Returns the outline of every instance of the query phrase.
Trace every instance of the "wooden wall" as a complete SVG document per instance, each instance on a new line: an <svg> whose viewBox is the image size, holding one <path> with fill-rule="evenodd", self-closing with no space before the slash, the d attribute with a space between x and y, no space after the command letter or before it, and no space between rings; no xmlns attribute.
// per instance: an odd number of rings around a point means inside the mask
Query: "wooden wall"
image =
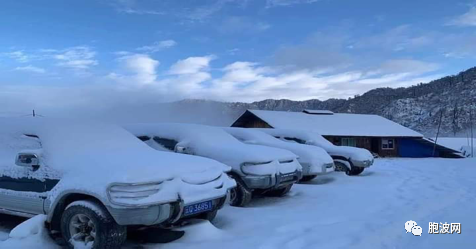
<svg viewBox="0 0 476 249"><path fill-rule="evenodd" d="M351 137L356 139L356 147L361 148L363 148L375 153L382 157L398 157L399 153L398 152L399 143L397 138L393 138L394 140L394 149L383 149L382 146L382 141L383 137ZM325 138L334 144L340 146L342 145L341 140L342 138L346 138L347 137L331 136L325 136Z"/></svg>
<svg viewBox="0 0 476 249"><path fill-rule="evenodd" d="M247 128L273 128L266 123L261 120L255 119L253 120L248 120L247 123L246 121L242 127Z"/></svg>

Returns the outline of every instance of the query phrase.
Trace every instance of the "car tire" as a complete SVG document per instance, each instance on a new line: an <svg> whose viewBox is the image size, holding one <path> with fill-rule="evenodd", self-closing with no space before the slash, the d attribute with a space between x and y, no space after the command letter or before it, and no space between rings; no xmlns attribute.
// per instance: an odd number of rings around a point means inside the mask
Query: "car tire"
<svg viewBox="0 0 476 249"><path fill-rule="evenodd" d="M85 200L83 201L77 201L70 204L63 213L61 219L61 230L63 237L69 248L74 248L79 243L85 246L87 245L91 248L97 249L101 248L120 248L125 241L127 236L127 230L125 226L118 225L106 209L101 205L94 201ZM76 234L78 239L72 239Z"/></svg>
<svg viewBox="0 0 476 249"><path fill-rule="evenodd" d="M303 176L301 180L299 181L302 182L307 182L312 180L316 178L318 176L316 175L306 175L308 176Z"/></svg>
<svg viewBox="0 0 476 249"><path fill-rule="evenodd" d="M287 186L272 190L266 192L265 195L271 197L282 197L286 195L291 189L293 185L294 184L292 184L287 185Z"/></svg>
<svg viewBox="0 0 476 249"><path fill-rule="evenodd" d="M364 170L366 168L360 167L352 167L351 170L346 172L347 175L352 176L360 175Z"/></svg>
<svg viewBox="0 0 476 249"><path fill-rule="evenodd" d="M334 161L335 165L335 171L341 172L345 172L347 175L349 171L350 171L348 167L343 163L342 162Z"/></svg>
<svg viewBox="0 0 476 249"><path fill-rule="evenodd" d="M231 174L231 178L233 178L236 182L236 187L230 190L230 205L233 206L239 207L243 207L247 205L251 202L253 194L251 190L249 190L239 178L232 175Z"/></svg>

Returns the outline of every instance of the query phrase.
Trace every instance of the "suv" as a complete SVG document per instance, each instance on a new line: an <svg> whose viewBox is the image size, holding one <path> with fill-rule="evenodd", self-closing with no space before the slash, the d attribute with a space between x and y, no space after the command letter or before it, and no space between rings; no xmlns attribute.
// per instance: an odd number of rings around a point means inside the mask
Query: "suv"
<svg viewBox="0 0 476 249"><path fill-rule="evenodd" d="M145 226L156 225L166 227L173 225L184 219L195 217L212 219L224 204L227 192L236 185L227 175L229 167L214 161L189 156L158 152L148 147L122 128L111 125L91 123L73 123L43 118L28 118L12 119L0 118L0 213L26 217L42 214L47 214L46 225L53 234L61 234L69 246L79 245L95 248L119 248L126 238L127 226Z"/></svg>
<svg viewBox="0 0 476 249"><path fill-rule="evenodd" d="M233 206L246 206L251 200L253 194L263 194L273 196L283 196L290 190L294 183L300 180L302 176L302 168L297 159L296 155L286 150L256 145L245 144L239 141L219 127L190 124L160 123L156 124L136 124L124 126L128 130L150 146L159 150L202 156L216 160L232 167L232 171L228 174L236 180L237 187L231 190L229 203Z"/></svg>
<svg viewBox="0 0 476 249"><path fill-rule="evenodd" d="M322 148L328 152L334 160L336 168L336 171L343 171L348 175L352 176L361 174L364 170L372 165L374 161L374 157L368 150L360 148L345 146L337 146L328 141L317 132L300 130L278 129L259 129L259 130L285 141L317 146Z"/></svg>
<svg viewBox="0 0 476 249"><path fill-rule="evenodd" d="M294 153L299 157L298 160L303 169L303 177L300 181L309 181L320 175L326 174L334 171L334 165L333 160L324 149L314 146L309 145L285 142L270 135L260 131L252 129L228 127L223 129L242 142L248 144L256 144L289 150Z"/></svg>

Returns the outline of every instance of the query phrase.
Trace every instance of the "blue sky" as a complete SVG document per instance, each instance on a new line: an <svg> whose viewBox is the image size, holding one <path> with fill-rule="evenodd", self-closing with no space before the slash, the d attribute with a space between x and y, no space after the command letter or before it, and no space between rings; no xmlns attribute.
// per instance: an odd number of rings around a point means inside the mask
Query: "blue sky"
<svg viewBox="0 0 476 249"><path fill-rule="evenodd" d="M250 102L269 98L310 99L347 98L377 87L399 87L425 82L475 66L476 48L476 1L411 0L389 1L375 0L166 0L84 0L80 1L46 0L23 0L19 1L1 1L0 6L0 100L5 109L12 109L12 102L19 108L88 105L112 105L116 102L167 101L189 98Z"/></svg>

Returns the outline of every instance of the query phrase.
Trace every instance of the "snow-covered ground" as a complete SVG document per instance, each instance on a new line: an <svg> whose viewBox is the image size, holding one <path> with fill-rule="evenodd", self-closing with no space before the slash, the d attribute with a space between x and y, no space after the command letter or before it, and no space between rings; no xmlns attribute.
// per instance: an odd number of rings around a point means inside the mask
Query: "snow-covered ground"
<svg viewBox="0 0 476 249"><path fill-rule="evenodd" d="M201 249L224 248L231 249L254 248L262 249L283 248L422 248L474 248L474 237L476 233L476 176L476 159L378 159L373 166L359 176L350 177L338 172L318 178L308 184L296 185L287 197L256 199L246 208L225 207L219 214L213 225L208 222L203 222L183 228L186 232L185 236L177 241L166 244L146 244L141 246L148 248L173 249ZM429 222L461 223L461 234L428 234ZM8 233L20 219L12 220L6 216L0 216L0 241L8 238ZM0 248L19 247L30 245L27 239L19 239L17 230L16 237L0 243ZM421 237L405 232L404 223L410 220L416 221L423 230ZM40 237L42 233L38 233L30 239ZM44 245L56 246L48 241ZM129 241L128 245L134 245L135 241Z"/></svg>

